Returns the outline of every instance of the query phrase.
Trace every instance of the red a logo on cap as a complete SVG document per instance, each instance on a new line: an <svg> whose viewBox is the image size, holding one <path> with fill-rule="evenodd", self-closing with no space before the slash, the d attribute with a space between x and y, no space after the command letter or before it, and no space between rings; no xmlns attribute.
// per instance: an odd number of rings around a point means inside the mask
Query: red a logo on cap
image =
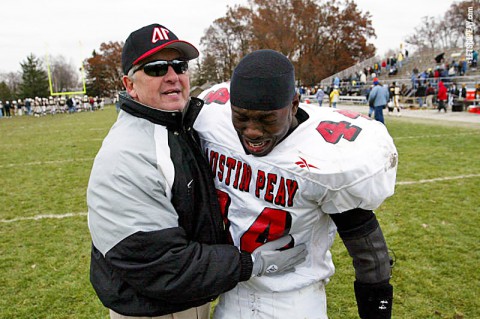
<svg viewBox="0 0 480 319"><path fill-rule="evenodd" d="M162 41L165 40L169 40L168 34L169 32L169 30L164 28L155 27L153 31L152 38L152 43L155 43L160 40Z"/></svg>

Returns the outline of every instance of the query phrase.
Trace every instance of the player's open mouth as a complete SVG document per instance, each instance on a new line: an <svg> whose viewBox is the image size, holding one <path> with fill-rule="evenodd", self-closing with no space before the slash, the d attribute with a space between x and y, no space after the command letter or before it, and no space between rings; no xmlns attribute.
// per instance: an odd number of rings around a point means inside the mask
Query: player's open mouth
<svg viewBox="0 0 480 319"><path fill-rule="evenodd" d="M253 142L245 140L244 139L244 144L250 153L255 154L261 153L266 149L267 149L270 144L271 140L266 140L258 142Z"/></svg>

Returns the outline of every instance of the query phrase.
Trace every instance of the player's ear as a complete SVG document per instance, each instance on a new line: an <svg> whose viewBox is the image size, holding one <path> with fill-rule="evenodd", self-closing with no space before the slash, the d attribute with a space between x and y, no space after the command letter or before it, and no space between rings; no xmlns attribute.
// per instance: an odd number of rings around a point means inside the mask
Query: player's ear
<svg viewBox="0 0 480 319"><path fill-rule="evenodd" d="M294 96L294 97L292 101L292 111L293 115L296 115L298 108L300 102L299 95L297 92Z"/></svg>

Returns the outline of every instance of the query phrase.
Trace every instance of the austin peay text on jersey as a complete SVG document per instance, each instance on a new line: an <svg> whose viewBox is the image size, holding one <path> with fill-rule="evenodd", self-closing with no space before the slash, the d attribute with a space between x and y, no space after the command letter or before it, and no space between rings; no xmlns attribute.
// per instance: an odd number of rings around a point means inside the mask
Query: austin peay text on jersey
<svg viewBox="0 0 480 319"><path fill-rule="evenodd" d="M267 173L261 170L253 172L250 165L241 161L212 150L207 149L206 153L209 160L210 166L215 177L221 183L243 192L250 192L250 185L253 177L255 180L255 186L254 193L257 198L261 198L268 202L285 207L289 207L293 206L294 198L298 190L298 182L294 180L285 178L272 173Z"/></svg>

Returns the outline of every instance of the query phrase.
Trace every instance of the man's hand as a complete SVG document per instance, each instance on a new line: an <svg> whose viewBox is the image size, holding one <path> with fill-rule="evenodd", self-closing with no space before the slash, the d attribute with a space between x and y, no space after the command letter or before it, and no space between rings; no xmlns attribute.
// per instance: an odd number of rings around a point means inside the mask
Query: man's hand
<svg viewBox="0 0 480 319"><path fill-rule="evenodd" d="M305 244L301 244L285 250L278 250L283 248L291 242L292 238L289 234L274 241L270 241L254 250L252 254L253 262L252 276L273 275L281 273L294 271L295 266L305 261L307 253Z"/></svg>

